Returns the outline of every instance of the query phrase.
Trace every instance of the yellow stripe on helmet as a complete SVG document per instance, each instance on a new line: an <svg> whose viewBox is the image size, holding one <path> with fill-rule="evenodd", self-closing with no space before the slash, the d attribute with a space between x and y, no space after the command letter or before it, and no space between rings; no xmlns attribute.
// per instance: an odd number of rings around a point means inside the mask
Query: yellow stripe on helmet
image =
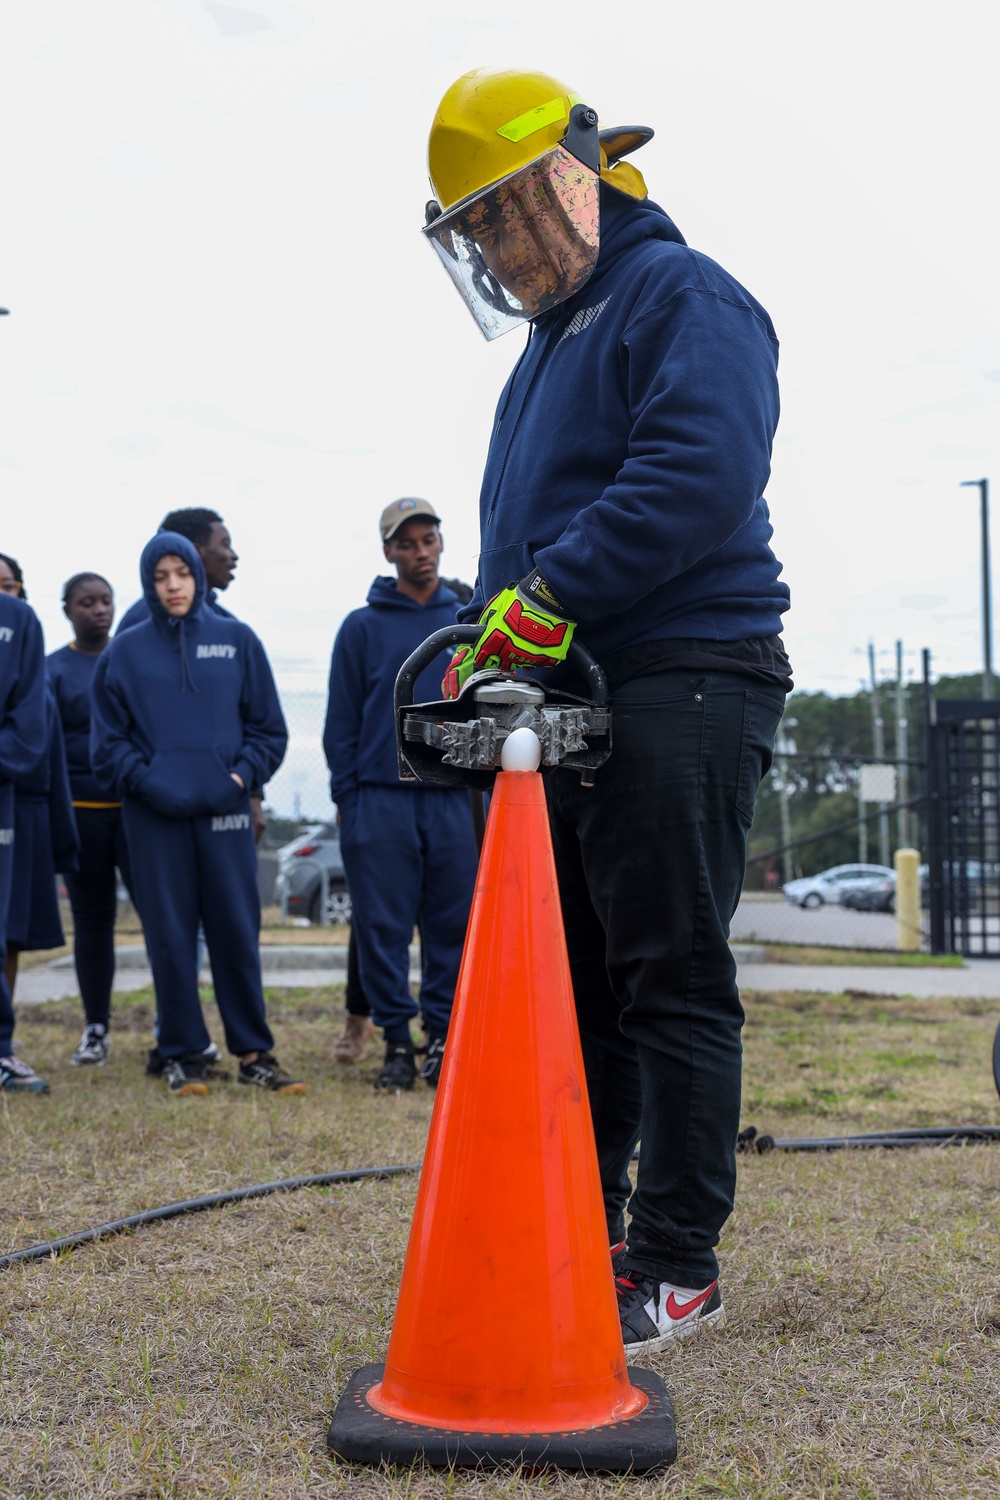
<svg viewBox="0 0 1000 1500"><path fill-rule="evenodd" d="M568 116L564 99L558 96L518 116L497 129L497 134L516 144L550 124L566 120Z"/></svg>

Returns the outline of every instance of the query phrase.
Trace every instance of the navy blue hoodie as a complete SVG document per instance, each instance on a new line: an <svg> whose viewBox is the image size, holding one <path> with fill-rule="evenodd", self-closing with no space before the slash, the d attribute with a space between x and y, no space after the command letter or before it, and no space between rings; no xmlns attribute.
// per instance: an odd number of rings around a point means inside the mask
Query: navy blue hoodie
<svg viewBox="0 0 1000 1500"><path fill-rule="evenodd" d="M441 584L424 606L398 590L394 577L380 576L375 578L367 597L367 605L350 613L342 624L334 644L329 681L329 697L323 744L331 774L331 795L337 804L362 784L400 786L396 756L393 705L395 678L403 662L432 633L455 622L459 599ZM415 681L416 702L438 700L441 695L441 682L452 652L443 652Z"/></svg>
<svg viewBox="0 0 1000 1500"><path fill-rule="evenodd" d="M689 248L663 209L601 186L601 249L593 275L578 294L534 323L530 340L500 399L481 492L481 557L476 593L459 617L476 620L484 601L537 566L595 655L646 641L673 638L732 640L775 635L790 598L769 544L771 531L764 494L778 412L777 341L766 311L713 260Z"/></svg>
<svg viewBox="0 0 1000 1500"><path fill-rule="evenodd" d="M54 692L49 684L46 689L46 753L30 772L17 777L14 783L15 803L40 803L46 805L48 830L50 837L54 871L61 872L77 869L80 844L72 803L63 732ZM15 840L15 881L18 877L19 867L31 869L32 859L20 846L20 837Z"/></svg>
<svg viewBox="0 0 1000 1500"><path fill-rule="evenodd" d="M30 775L45 755L47 744L45 658L42 628L28 604L0 593L0 782Z"/></svg>
<svg viewBox="0 0 1000 1500"><path fill-rule="evenodd" d="M49 681L55 696L64 735L67 767L73 800L76 804L109 805L106 797L92 772L90 759L91 689L100 654L89 654L67 644L49 655L46 662Z"/></svg>
<svg viewBox="0 0 1000 1500"><path fill-rule="evenodd" d="M98 782L107 790L135 796L163 815L177 817L227 812L245 795L230 773L236 771L247 787L262 784L280 766L287 744L287 732L269 663L259 639L244 623L219 616L207 607L205 571L195 546L179 535L161 531L145 546L139 569L150 618L115 637L97 662L92 693L91 761ZM167 554L178 555L190 566L196 582L195 602L183 618L170 617L156 595L152 577L157 563Z"/></svg>

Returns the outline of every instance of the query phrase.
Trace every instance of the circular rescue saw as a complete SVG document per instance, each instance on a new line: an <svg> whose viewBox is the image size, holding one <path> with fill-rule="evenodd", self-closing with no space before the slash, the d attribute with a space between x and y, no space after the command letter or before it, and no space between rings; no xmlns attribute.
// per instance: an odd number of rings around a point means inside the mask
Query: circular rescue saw
<svg viewBox="0 0 1000 1500"><path fill-rule="evenodd" d="M503 743L514 730L526 727L534 732L542 747L541 768L577 770L584 785L593 785L596 772L611 753L611 717L605 673L580 643L573 641L566 662L583 681L592 698L585 699L532 678L485 668L468 678L457 698L419 704L413 703L415 680L442 650L475 643L481 635L481 625L453 625L433 633L403 664L396 679L394 699L396 744L400 779L440 785L463 785L478 791L489 790L500 767Z"/></svg>

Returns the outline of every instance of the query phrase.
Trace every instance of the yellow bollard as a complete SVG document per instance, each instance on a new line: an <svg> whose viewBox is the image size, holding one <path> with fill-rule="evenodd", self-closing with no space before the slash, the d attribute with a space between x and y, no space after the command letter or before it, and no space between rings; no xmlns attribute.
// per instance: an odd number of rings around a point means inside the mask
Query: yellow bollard
<svg viewBox="0 0 1000 1500"><path fill-rule="evenodd" d="M897 949L901 951L917 951L920 946L920 901L919 852L911 847L896 850L894 857L896 880Z"/></svg>

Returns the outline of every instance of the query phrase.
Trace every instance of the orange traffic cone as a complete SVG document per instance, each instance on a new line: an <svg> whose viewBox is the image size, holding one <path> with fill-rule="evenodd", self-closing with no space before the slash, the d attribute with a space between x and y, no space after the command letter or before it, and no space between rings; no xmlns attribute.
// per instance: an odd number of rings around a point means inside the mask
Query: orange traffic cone
<svg viewBox="0 0 1000 1500"><path fill-rule="evenodd" d="M537 772L501 772L496 779L438 1092L386 1362L352 1376L334 1415L327 1442L340 1457L365 1462L456 1464L511 1463L640 1472L664 1466L677 1456L672 1408L662 1381L647 1370L627 1370L619 1325L592 1125L576 1021L542 778Z"/></svg>

